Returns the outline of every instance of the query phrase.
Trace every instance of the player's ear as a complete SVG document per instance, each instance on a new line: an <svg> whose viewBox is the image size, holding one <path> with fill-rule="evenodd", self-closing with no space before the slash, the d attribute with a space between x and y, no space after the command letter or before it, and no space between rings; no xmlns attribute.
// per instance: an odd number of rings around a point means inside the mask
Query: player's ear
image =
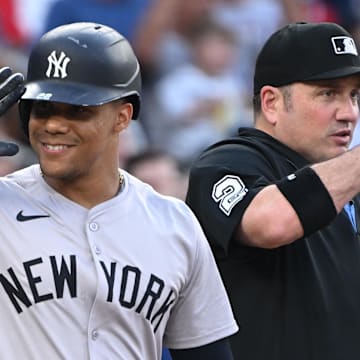
<svg viewBox="0 0 360 360"><path fill-rule="evenodd" d="M133 107L131 103L120 100L120 101L115 102L114 105L116 109L116 114L115 129L118 133L119 132L127 128L132 118L133 111Z"/></svg>

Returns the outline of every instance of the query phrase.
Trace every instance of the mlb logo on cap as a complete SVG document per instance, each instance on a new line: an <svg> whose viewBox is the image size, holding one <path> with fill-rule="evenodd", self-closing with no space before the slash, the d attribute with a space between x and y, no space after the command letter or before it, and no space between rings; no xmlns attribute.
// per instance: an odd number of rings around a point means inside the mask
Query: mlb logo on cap
<svg viewBox="0 0 360 360"><path fill-rule="evenodd" d="M338 54L352 54L357 56L358 54L354 40L350 37L344 36L338 36L336 37L332 37L331 39L335 53Z"/></svg>

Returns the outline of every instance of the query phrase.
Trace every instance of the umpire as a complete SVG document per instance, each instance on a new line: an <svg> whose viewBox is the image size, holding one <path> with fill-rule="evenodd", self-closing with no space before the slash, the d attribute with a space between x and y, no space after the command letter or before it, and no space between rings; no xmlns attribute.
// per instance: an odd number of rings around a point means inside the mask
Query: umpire
<svg viewBox="0 0 360 360"><path fill-rule="evenodd" d="M191 170L187 201L198 217L206 233L214 252L241 329L232 339L232 347L236 360L356 360L360 358L360 196L360 147L348 150L359 115L360 62L355 42L346 30L334 23L296 23L287 25L273 34L265 44L257 58L254 81L254 128L240 129L236 137L222 141L205 150Z"/></svg>

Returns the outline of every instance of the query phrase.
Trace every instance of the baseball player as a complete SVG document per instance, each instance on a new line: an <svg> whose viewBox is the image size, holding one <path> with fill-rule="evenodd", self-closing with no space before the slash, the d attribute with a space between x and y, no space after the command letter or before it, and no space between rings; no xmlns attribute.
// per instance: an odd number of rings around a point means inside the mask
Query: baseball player
<svg viewBox="0 0 360 360"><path fill-rule="evenodd" d="M151 187L118 168L118 136L140 112L140 72L138 62L127 40L112 28L95 23L74 23L56 28L45 34L34 47L29 58L26 89L19 103L21 123L39 160L39 164L26 168L0 179L0 209L1 227L0 278L1 338L0 359L100 359L145 360L160 359L163 343L171 350L173 359L233 359L226 338L238 330L211 251L198 222L187 206L179 200L158 194ZM8 68L0 72L0 109L3 113L24 90L20 74L11 74ZM2 144L2 156L16 153L16 145Z"/></svg>
<svg viewBox="0 0 360 360"><path fill-rule="evenodd" d="M255 66L254 99L255 128L241 128L237 136L223 141L205 150L191 170L187 201L198 217L212 246L241 329L231 340L234 358L240 360L329 360L360 359L360 345L360 227L360 147L348 151L354 128L359 118L360 61L354 40L345 29L333 23L297 23L287 25L271 35L260 52Z"/></svg>

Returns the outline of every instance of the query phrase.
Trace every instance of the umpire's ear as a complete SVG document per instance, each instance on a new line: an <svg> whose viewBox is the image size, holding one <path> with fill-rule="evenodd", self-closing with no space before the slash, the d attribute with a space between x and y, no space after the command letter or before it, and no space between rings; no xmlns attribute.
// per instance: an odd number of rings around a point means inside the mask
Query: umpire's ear
<svg viewBox="0 0 360 360"><path fill-rule="evenodd" d="M131 103L127 102L119 101L117 101L114 103L116 114L115 131L120 132L128 127L133 115L133 106Z"/></svg>
<svg viewBox="0 0 360 360"><path fill-rule="evenodd" d="M276 124L278 117L279 111L282 110L284 106L283 101L283 97L280 89L269 85L267 85L262 87L260 94L261 100L261 108L263 116L269 124L274 125Z"/></svg>

